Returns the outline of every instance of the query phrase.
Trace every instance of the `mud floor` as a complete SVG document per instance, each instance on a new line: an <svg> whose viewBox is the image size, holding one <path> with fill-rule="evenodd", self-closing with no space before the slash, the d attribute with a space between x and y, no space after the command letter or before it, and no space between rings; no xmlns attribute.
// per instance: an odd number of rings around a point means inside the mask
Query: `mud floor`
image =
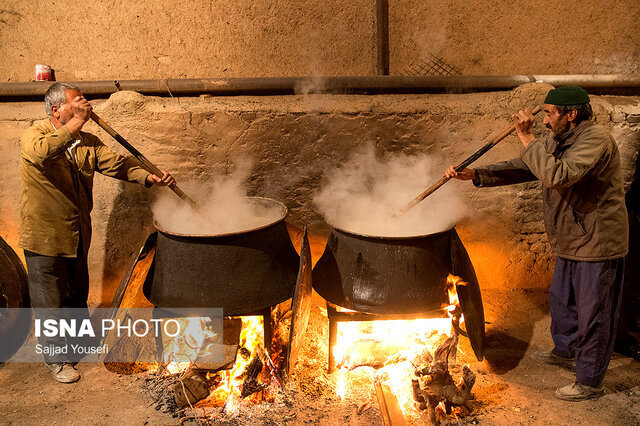
<svg viewBox="0 0 640 426"><path fill-rule="evenodd" d="M631 425L640 424L640 362L614 354L604 384L607 394L599 399L576 403L570 403L554 399L553 390L574 381L574 374L559 367L541 365L529 357L531 351L552 348L549 330L550 320L545 292L516 290L483 291L487 336L487 347L484 361L477 362L467 339L461 338L458 353L458 365L453 372L455 380L459 377L460 366L467 364L476 375L474 411L470 416L449 419L452 424L476 424L493 425L538 424ZM180 424L180 419L169 412L169 408L148 389L153 377L149 372L127 375L116 374L106 370L102 364L78 364L83 378L76 384L65 385L55 382L41 364L12 363L0 366L0 424ZM236 413L222 413L216 408L186 409L182 422L189 424L205 423L205 416L214 424L261 424L382 425L375 396L371 387L363 386L341 398L336 393L336 373L329 375L326 371L328 330L324 300L314 292L306 342L294 372L294 380L278 392L273 402L254 405L242 402ZM312 238L314 260L321 254L323 239ZM410 424L426 424L426 418L416 412L407 417Z"/></svg>

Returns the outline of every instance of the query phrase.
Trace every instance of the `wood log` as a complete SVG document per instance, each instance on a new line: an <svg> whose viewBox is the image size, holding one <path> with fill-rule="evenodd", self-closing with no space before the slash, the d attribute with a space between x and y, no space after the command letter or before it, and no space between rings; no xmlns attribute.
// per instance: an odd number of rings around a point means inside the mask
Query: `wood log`
<svg viewBox="0 0 640 426"><path fill-rule="evenodd" d="M210 394L209 387L205 379L199 375L193 375L180 380L179 380L173 385L174 399L178 407L182 408L195 403L205 398Z"/></svg>
<svg viewBox="0 0 640 426"><path fill-rule="evenodd" d="M266 388L267 385L259 383L258 379L262 370L264 366L257 353L255 354L243 373L244 379L241 389L241 398L245 398L249 396L254 393L258 392Z"/></svg>
<svg viewBox="0 0 640 426"><path fill-rule="evenodd" d="M413 394L416 405L421 410L426 404L427 414L427 420L433 424L438 424L435 412L435 408L442 402L448 415L452 412L452 407L461 407L467 414L473 410L470 403L471 391L475 383L476 376L467 366L463 366L463 374L457 385L454 381L448 369L450 354L457 346L458 336L454 334L440 345L436 350L430 365L419 365L415 370L416 379L412 380ZM412 362L419 361L428 358L423 355Z"/></svg>
<svg viewBox="0 0 640 426"><path fill-rule="evenodd" d="M382 384L378 379L375 383L376 396L384 426L402 426L406 425L406 422L397 399L390 389L388 385Z"/></svg>
<svg viewBox="0 0 640 426"><path fill-rule="evenodd" d="M298 274L294 294L291 304L290 316L292 314L291 325L289 332L289 348L285 365L286 378L290 379L297 361L300 350L303 345L306 332L309 320L313 288L312 283L312 263L310 247L308 237L307 228L305 225L300 248L300 260Z"/></svg>
<svg viewBox="0 0 640 426"><path fill-rule="evenodd" d="M384 367L386 364L382 362L378 361L373 361L369 362L365 362L352 365L348 365L348 371L352 371L360 367L370 367L376 369L376 370ZM341 363L336 367L341 368L345 366Z"/></svg>

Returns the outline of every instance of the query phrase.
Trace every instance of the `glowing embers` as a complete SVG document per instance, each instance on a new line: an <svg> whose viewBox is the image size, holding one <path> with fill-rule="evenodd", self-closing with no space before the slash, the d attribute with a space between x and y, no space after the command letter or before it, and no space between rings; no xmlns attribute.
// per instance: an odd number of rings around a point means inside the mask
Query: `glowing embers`
<svg viewBox="0 0 640 426"><path fill-rule="evenodd" d="M242 324L235 361L229 369L225 369L203 373L194 362L178 361L177 353L183 354L189 351L184 347L191 348L192 343L200 340L200 333L194 325L194 335L192 339L186 339L181 347L176 347L178 352L166 355L167 359L177 359L167 365L167 371L171 374L178 375L178 379L188 377L193 374L201 374L204 383L209 389L208 395L199 401L189 401L195 407L221 407L225 413L235 413L242 399L255 403L262 401L272 401L279 383L273 363L264 346L263 316L247 316L241 318Z"/></svg>
<svg viewBox="0 0 640 426"><path fill-rule="evenodd" d="M457 346L457 333L462 316L456 291L457 286L466 284L459 278L449 274L447 281L447 288L449 303L443 304L442 311L431 313L431 316L447 315L443 318L385 319L380 315L373 315L344 310L328 303L328 311L335 337L330 336L330 370L336 369L336 392L341 398L359 396L372 391L375 384L388 386L405 416L420 416L419 411L425 409L426 405L418 402L423 402L431 389L424 385L424 389L416 388L418 381L417 375L428 376L432 371L430 362L434 359L431 354L438 354L440 360L445 359L444 368L455 365ZM421 379L420 384L426 383L427 379Z"/></svg>
<svg viewBox="0 0 640 426"><path fill-rule="evenodd" d="M210 355L213 351L211 347L217 343L213 340L219 336L213 331L213 327L209 318L199 317L191 317L189 318L177 318L173 320L177 323L180 330L185 330L183 334L173 337L169 335L172 331L168 330L163 337L163 361L167 364L166 368L170 374L177 374L184 371L200 357Z"/></svg>
<svg viewBox="0 0 640 426"><path fill-rule="evenodd" d="M375 381L381 381L389 386L396 397L404 414L412 409L414 401L412 388L415 366L410 362L415 359L426 349L433 351L451 334L451 318L436 318L432 319L338 322L337 342L333 350L337 368L336 393L343 398L352 393L357 394L362 392L361 386L372 387Z"/></svg>

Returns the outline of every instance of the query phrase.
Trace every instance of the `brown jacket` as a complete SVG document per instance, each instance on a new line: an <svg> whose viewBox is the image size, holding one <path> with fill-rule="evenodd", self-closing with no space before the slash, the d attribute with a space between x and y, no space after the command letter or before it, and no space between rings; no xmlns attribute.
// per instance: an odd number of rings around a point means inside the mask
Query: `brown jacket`
<svg viewBox="0 0 640 426"><path fill-rule="evenodd" d="M73 160L67 149L73 138L65 125L56 131L49 119L37 123L26 130L22 137L20 154L22 190L19 247L38 254L51 256L76 257L80 250L86 254L90 245L91 229L92 191L94 171L122 180L144 184L149 173L140 167L136 161L114 153L92 134L80 132L81 141L76 150L77 163ZM80 232L82 233L82 248L78 247Z"/></svg>
<svg viewBox="0 0 640 426"><path fill-rule="evenodd" d="M624 257L628 250L628 224L619 152L615 141L606 129L588 122L582 122L561 138L548 137L542 140L536 139L526 147L519 158L478 168L474 185L486 187L524 182L537 179L542 182L545 226L553 253L560 257L572 260L587 261L601 261Z"/></svg>

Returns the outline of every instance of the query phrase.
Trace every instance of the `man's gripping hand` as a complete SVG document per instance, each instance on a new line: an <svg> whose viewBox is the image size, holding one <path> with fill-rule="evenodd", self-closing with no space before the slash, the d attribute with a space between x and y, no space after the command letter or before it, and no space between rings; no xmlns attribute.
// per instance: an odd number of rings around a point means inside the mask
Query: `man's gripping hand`
<svg viewBox="0 0 640 426"><path fill-rule="evenodd" d="M450 165L444 173L444 177L449 178L454 178L460 180L471 180L477 177L475 169L466 168L459 172L455 172L455 165Z"/></svg>
<svg viewBox="0 0 640 426"><path fill-rule="evenodd" d="M513 114L512 117L517 134L523 145L525 148L536 138L533 134L533 127L535 118L533 113L528 107L524 110L520 110L517 114Z"/></svg>
<svg viewBox="0 0 640 426"><path fill-rule="evenodd" d="M176 180L172 175L165 171L163 171L162 179L154 174L149 174L146 180L148 185L152 185L167 186L172 187L176 185Z"/></svg>
<svg viewBox="0 0 640 426"><path fill-rule="evenodd" d="M73 113L73 118L77 119L85 123L90 119L92 111L92 107L90 103L82 96L75 97L70 105Z"/></svg>
<svg viewBox="0 0 640 426"><path fill-rule="evenodd" d="M68 129L72 135L76 135L82 128L85 123L90 119L92 111L92 107L90 103L82 96L76 96L69 105L69 107L73 115L66 123Z"/></svg>

